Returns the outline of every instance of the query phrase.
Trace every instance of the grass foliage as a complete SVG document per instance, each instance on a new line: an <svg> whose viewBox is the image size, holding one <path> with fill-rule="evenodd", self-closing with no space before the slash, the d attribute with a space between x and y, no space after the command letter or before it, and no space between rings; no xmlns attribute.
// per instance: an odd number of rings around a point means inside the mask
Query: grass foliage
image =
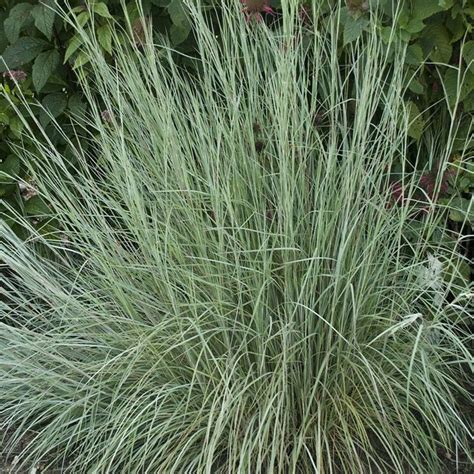
<svg viewBox="0 0 474 474"><path fill-rule="evenodd" d="M31 440L21 458L29 463L44 459L67 466L67 472L301 473L440 472L439 450L456 455L466 450L469 428L458 409L466 393L469 335L467 330L469 289L457 275L462 257L454 247L429 239L443 215L428 205L429 212L414 214L415 179L402 170L407 203L393 204L387 170L407 154L409 119L402 102L404 49L397 47L392 65L375 31L353 46L353 59L342 69L337 59L338 12L316 30L311 42L300 42L302 25L291 3L285 7L280 35L273 33L262 23L246 22L237 6L224 8L220 35L217 39L199 7L192 10L201 60L194 75L177 66L167 48L151 45L117 49L113 65L104 61L94 39L81 32L94 69L82 83L93 112L86 118L91 146L87 152L76 146L76 172L43 135L40 155L32 156L39 190L63 230L46 238L34 230L25 243L3 225L0 258L9 277L2 276L3 298L0 309L0 427L9 434L6 452L27 435ZM444 167L450 154L451 134L445 142L432 147L433 158ZM88 133L77 124L77 134Z"/></svg>

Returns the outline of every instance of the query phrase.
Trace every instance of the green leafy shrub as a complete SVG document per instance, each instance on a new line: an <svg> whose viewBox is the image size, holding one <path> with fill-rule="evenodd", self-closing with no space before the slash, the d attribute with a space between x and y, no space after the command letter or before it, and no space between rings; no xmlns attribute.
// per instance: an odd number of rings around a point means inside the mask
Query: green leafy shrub
<svg viewBox="0 0 474 474"><path fill-rule="evenodd" d="M32 194L28 185L19 186L12 176L17 176L27 182L32 179L26 174L26 167L20 164L17 147L29 147L22 134L24 124L12 107L11 102L19 104L22 97L30 98L30 102L39 102L42 108L36 108L36 118L46 130L52 143L67 153L67 140L52 127L48 126L53 119L61 123L63 131L69 139L75 136L73 129L70 125L70 116L78 117L84 113L85 102L77 83L75 71L87 64L88 60L80 50L81 40L58 12L55 0L32 0L22 2L10 1L0 7L0 50L1 54L0 73L3 77L3 95L0 99L0 172L6 176L0 183L0 212L3 218L19 231L15 224L15 214L30 215L32 205L27 202ZM154 0L137 3L131 1L127 4L129 27L134 30L136 41L140 40L143 18L153 18L156 34L168 34L173 46L185 51L190 48L189 41L190 26L183 9L181 0L166 1ZM76 20L88 32L95 31L104 54L113 57L112 32L116 25L126 26L120 0L71 2ZM34 124L35 119L29 118L30 125Z"/></svg>
<svg viewBox="0 0 474 474"><path fill-rule="evenodd" d="M10 447L27 437L31 440L19 458L24 463L42 460L52 468L59 461L67 472L208 472L219 473L358 472L441 473L439 450L449 453L455 464L467 450L468 423L460 407L467 394L468 331L470 287L463 277L458 236L443 229L444 212L433 205L434 192L445 189L444 169L451 169L456 117L447 118L451 133L441 135L429 158L438 163L439 173L422 180L409 169L410 111L403 105L405 46L397 45L388 61L384 42L374 27L347 48L356 61L340 66L337 48L339 10L312 19L321 23L310 42L304 40L305 27L295 10L280 16L277 35L261 22L245 21L236 5L223 8L219 39L200 8L193 12L200 65L191 75L172 55L152 46L150 34L142 46L117 41L112 65L98 48L95 35L79 29L90 72L81 79L90 112L84 132L91 143L88 151L70 142L78 161L74 171L62 151L25 127L40 153L24 151L41 197L51 205L47 215L59 220L61 232L45 238L24 219L20 223L32 237L24 243L3 224L0 257L12 276L2 280L8 300L0 309L0 429L11 434ZM401 163L398 186L392 189L388 170Z"/></svg>
<svg viewBox="0 0 474 474"><path fill-rule="evenodd" d="M474 9L468 0L408 0L402 3L385 0L348 0L341 10L340 45L340 61L344 62L350 46L365 34L374 25L388 47L399 41L407 43L406 69L407 89L404 95L411 118L410 136L413 140L411 156L429 156L425 149L431 146L432 129L436 135L443 127L443 115L446 110L460 118L454 151L466 158L472 157L473 143L466 143L466 137L472 136L472 115L474 104L474 41L468 37L472 34ZM32 0L21 2L6 0L0 8L0 51L8 66L0 63L0 72L4 73L7 69L24 71L26 78L18 84L4 77L4 92L10 99L0 98L0 167L7 175L17 174L26 181L30 180L18 160L14 145L29 146L21 139L23 125L9 104L10 100L16 101L21 87L21 93L38 101L49 111L50 116L38 109L37 114L43 126L53 118L62 123L64 132L71 138L74 131L68 125L70 116L83 114L84 102L74 73L88 63L88 59L80 50L81 39L52 8L56 5L55 0ZM126 20L119 0L70 2L77 20L88 31L96 31L98 43L111 60L114 56L113 29L128 22L138 42L143 34L143 20L151 21L157 35L167 35L172 46L186 53L194 50L195 44L183 0L143 0L137 5L133 0L127 3L128 16ZM21 191L10 176L0 183L0 212L14 226L14 221L11 209L22 214L28 213L25 198L29 198L32 193ZM308 23L308 30L312 29L311 19L313 7L318 10L321 22L339 1L335 0L321 0L317 2L301 3L302 18ZM66 141L50 127L48 131L53 144L66 147ZM273 17L267 16L266 21L278 23L281 1L271 1L271 5L277 14ZM422 168L434 168L436 164L418 160L417 165ZM378 16L376 24L368 20L376 11ZM179 56L182 65L189 61L185 56ZM212 5L217 2L210 0L203 5ZM124 38L115 36L119 42Z"/></svg>

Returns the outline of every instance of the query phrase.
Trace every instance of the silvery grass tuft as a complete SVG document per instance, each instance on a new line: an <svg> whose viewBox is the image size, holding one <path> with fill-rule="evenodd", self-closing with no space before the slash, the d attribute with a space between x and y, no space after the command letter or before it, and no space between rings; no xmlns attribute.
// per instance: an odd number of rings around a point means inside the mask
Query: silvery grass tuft
<svg viewBox="0 0 474 474"><path fill-rule="evenodd" d="M32 235L23 243L2 224L0 258L9 277L2 276L4 298L0 308L0 424L6 453L26 436L29 441L20 459L25 464L41 460L70 472L309 473L441 472L440 454L448 453L454 461L466 451L470 430L459 406L468 396L465 386L471 357L468 351L469 288L458 275L462 257L456 249L430 237L443 217L430 203L425 211L415 211L416 180L402 170L405 201L394 203L387 172L395 162L406 166L408 112L402 107L404 48L395 46L391 63L374 25L365 39L358 42L346 67L337 65L338 9L323 23L314 8L315 27L302 24L297 8L286 1L277 34L261 22L247 21L237 5L223 7L218 38L210 27L205 9L190 8L201 60L193 72L188 72L165 45L154 46L149 32L143 46L130 43L115 50L112 64L101 58L95 38L80 29L92 71L81 80L92 111L76 132L89 138L89 149L75 146L75 172L45 137L38 139L34 178L60 229L46 238L17 217ZM446 167L452 139L451 132L430 158Z"/></svg>

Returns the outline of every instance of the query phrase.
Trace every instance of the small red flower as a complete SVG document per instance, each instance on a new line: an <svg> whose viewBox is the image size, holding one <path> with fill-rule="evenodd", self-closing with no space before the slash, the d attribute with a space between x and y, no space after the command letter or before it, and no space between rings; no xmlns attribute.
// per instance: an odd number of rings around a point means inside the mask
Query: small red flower
<svg viewBox="0 0 474 474"><path fill-rule="evenodd" d="M404 189L402 184L399 180L391 185L391 193L392 197L396 203L400 203L403 202L404 198Z"/></svg>
<svg viewBox="0 0 474 474"><path fill-rule="evenodd" d="M27 76L26 72L22 70L8 70L3 73L3 77L12 80L16 82L21 82L25 80L26 80Z"/></svg>
<svg viewBox="0 0 474 474"><path fill-rule="evenodd" d="M263 18L261 13L274 14L274 10L269 6L270 0L240 0L244 6L243 11L247 18L247 20L254 18L258 22L262 21Z"/></svg>
<svg viewBox="0 0 474 474"><path fill-rule="evenodd" d="M439 191L439 194L447 194L449 190L449 184L448 180L453 174L453 170L448 170L444 172L438 185L438 169L433 170L425 173L421 177L419 183L420 188L424 190L427 196L431 199L437 198L435 197L436 191Z"/></svg>

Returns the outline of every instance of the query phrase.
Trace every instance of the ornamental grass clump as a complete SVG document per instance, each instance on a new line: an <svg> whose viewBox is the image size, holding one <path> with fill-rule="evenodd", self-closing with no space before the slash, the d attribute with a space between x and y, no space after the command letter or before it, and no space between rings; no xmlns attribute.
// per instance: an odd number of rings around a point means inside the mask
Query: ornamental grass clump
<svg viewBox="0 0 474 474"><path fill-rule="evenodd" d="M424 212L416 212L417 180L407 172L409 113L402 107L404 49L400 45L387 52L375 28L355 44L345 66L337 61L338 10L319 22L316 8L312 13L312 27L302 21L298 8L286 5L273 30L263 22L247 22L238 3L222 8L219 36L211 29L207 11L194 6L190 11L200 59L178 56L163 44L155 45L147 28L142 46L132 40L115 51L112 64L100 56L95 37L80 29L91 68L81 81L92 112L75 120L77 135L88 136L88 149L71 144L75 161L58 153L45 134L27 154L38 193L49 207L42 232L18 217L30 238L23 242L3 224L0 247L3 293L0 309L0 423L6 455L27 438L20 462L62 466L65 472L258 473L336 473L399 472L435 473L441 470L440 454L458 462L467 450L469 428L460 406L466 402L470 356L468 349L469 286L460 276L463 258L452 239L431 239L433 232L441 232L445 212L423 202ZM442 172L447 167L452 135L429 149ZM396 180L404 185L404 202L393 202L391 168L401 162Z"/></svg>

